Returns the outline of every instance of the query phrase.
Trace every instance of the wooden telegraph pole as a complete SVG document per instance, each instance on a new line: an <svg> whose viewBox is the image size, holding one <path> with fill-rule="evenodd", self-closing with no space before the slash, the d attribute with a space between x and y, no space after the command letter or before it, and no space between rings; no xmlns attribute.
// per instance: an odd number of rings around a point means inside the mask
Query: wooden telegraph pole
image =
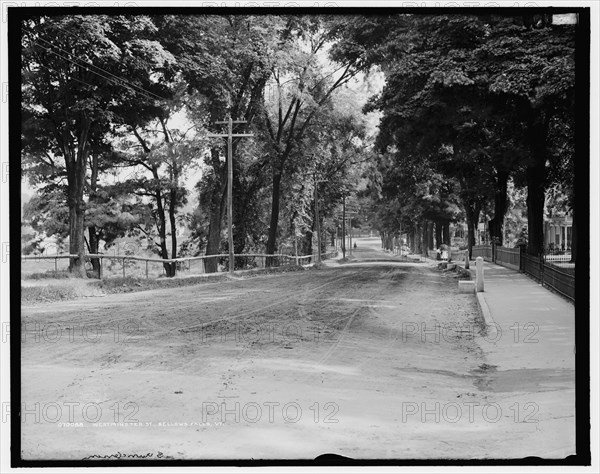
<svg viewBox="0 0 600 474"><path fill-rule="evenodd" d="M232 186L233 182L233 168L232 145L233 138L242 137L253 137L253 134L233 134L233 124L246 123L246 120L233 120L229 115L226 121L217 121L216 124L228 124L228 129L226 134L215 134L209 133L207 137L226 137L228 154L227 159L228 172L227 187L227 205L228 227L229 251L229 273L233 275L234 267L234 250L232 226L233 215L232 208L232 199L233 190Z"/></svg>
<svg viewBox="0 0 600 474"><path fill-rule="evenodd" d="M346 257L346 227L345 229L346 215L345 196L343 196L342 211L342 232L341 247L344 260Z"/></svg>
<svg viewBox="0 0 600 474"><path fill-rule="evenodd" d="M315 214L316 218L315 225L316 223L317 241L317 246L316 263L319 264L321 263L321 244L320 221L319 211L318 194L318 190L317 192L318 184L318 180L315 184L314 192L315 208Z"/></svg>
<svg viewBox="0 0 600 474"><path fill-rule="evenodd" d="M345 214L347 215L348 219L348 240L349 238L348 253L351 258L353 256L352 249L353 249L352 242L352 216L358 214L358 212L354 210L354 206L350 206L350 210L345 209Z"/></svg>
<svg viewBox="0 0 600 474"><path fill-rule="evenodd" d="M315 217L316 219L315 225L317 234L317 246L316 263L321 263L321 237L320 220L319 211L318 192L317 188L318 188L319 183L328 182L328 180L324 179L318 180L315 176L314 191Z"/></svg>
<svg viewBox="0 0 600 474"><path fill-rule="evenodd" d="M349 222L349 229L348 233L349 237L349 255L352 256L353 256L352 251L352 220L351 213L349 213L349 218L348 216Z"/></svg>

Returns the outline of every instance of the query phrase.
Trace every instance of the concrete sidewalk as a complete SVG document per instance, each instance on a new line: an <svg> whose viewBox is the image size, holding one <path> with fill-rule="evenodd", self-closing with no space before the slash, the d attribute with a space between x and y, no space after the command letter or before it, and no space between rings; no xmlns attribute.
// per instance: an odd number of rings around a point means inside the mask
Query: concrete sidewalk
<svg viewBox="0 0 600 474"><path fill-rule="evenodd" d="M557 368L575 370L575 309L574 305L522 273L488 262L484 262L484 292L477 294L482 311L490 328L489 340L497 347L494 352L502 352L501 367L510 369L529 368ZM474 261L469 270L475 280L475 266ZM497 335L493 336L496 329Z"/></svg>
<svg viewBox="0 0 600 474"><path fill-rule="evenodd" d="M487 380L480 387L490 398L510 403L511 409L520 410L520 423L534 422L535 429L522 442L542 445L545 458L561 458L575 453L575 309L574 305L523 274L492 263L484 262L484 292L476 293L478 301L488 326L487 336L479 338L485 364L482 368ZM475 280L475 262L470 270Z"/></svg>

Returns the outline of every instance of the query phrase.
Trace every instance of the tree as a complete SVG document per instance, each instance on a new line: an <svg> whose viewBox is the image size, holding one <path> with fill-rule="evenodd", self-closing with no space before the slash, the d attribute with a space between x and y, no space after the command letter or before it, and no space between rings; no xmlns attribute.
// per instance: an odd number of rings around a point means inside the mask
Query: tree
<svg viewBox="0 0 600 474"><path fill-rule="evenodd" d="M170 58L153 38L156 30L149 17L140 16L71 15L51 17L31 17L23 22L22 36L23 52L22 70L23 86L23 143L24 169L34 183L52 179L65 178L69 220L69 252L77 256L70 261L70 270L84 278L85 228L84 222L86 205L84 196L88 174L88 165L93 141L101 141L115 124L122 123L122 116L135 110L139 113L144 109L138 98L145 95L154 105L152 96L163 92L160 71ZM138 84L132 85L122 76L136 77Z"/></svg>
<svg viewBox="0 0 600 474"><path fill-rule="evenodd" d="M178 250L177 233L177 212L187 201L187 192L182 182L183 176L199 156L204 143L202 139L193 136L188 137L186 132L168 128L169 110L164 110L162 115L143 129L132 124L133 137L123 143L125 149L134 149L129 158L130 165L139 167L142 173L135 173L128 179L116 186L122 192L126 192L138 197L138 209L146 204L145 208L148 214L146 220L152 225L137 228L150 240L155 241L151 227L155 228L159 241L154 243L154 250L164 259L176 259ZM164 262L163 266L168 277L175 276L177 267L175 262ZM168 247L167 236L170 238L170 253ZM132 142L136 140L138 145L134 147Z"/></svg>
<svg viewBox="0 0 600 474"><path fill-rule="evenodd" d="M485 51L493 73L490 77L490 91L505 96L513 97L518 101L526 121L529 156L525 170L528 192L527 202L528 216L528 253L538 255L543 249L543 222L548 160L550 156L550 125L557 116L574 117L575 54L575 29L571 26L552 26L551 15L526 15L520 18L511 18L498 21L497 26L491 33Z"/></svg>
<svg viewBox="0 0 600 474"><path fill-rule="evenodd" d="M543 241L542 224L548 150L548 123L561 110L569 116L573 113L572 104L574 77L574 32L567 27L553 27L547 15L539 17L508 17L492 15L399 15L372 18L367 23L348 26L337 49L338 54L348 58L360 58L365 69L378 63L386 74L387 84L381 96L374 99L371 106L384 111L379 144L392 144L405 149L407 139L410 146L418 149L424 145L430 150L441 143L461 152L453 154L452 163L463 160L481 165L493 192L495 215L492 221L492 232L499 240L502 235L501 222L506 211L506 184L512 171L524 166L528 187L529 253L539 253ZM468 219L475 219L480 207L475 201L464 202ZM475 190L464 189L465 198L474 199L480 194ZM461 137L468 130L470 141L464 142ZM467 185L472 181L463 176L460 185ZM413 132L412 144L407 128ZM520 127L527 133L519 133Z"/></svg>
<svg viewBox="0 0 600 474"><path fill-rule="evenodd" d="M269 71L269 58L276 51L281 19L275 16L227 15L165 16L160 19L161 28L165 33L165 45L178 59L182 66L181 75L187 86L188 92L197 98L193 101L188 101L188 111L195 123L212 130L214 122L224 120L228 114L234 119L245 119L251 128L259 111ZM227 151L223 140L215 140L203 163L211 170L204 175L206 179L200 186L202 190L200 205L206 209L199 212L198 216L206 214L209 221L206 232L206 255L220 254L222 241L221 230L226 208L227 172ZM234 172L234 225L236 229L235 241L236 253L244 250L248 220L255 212L247 207L255 200L247 197L255 196L262 183L259 175L264 165L264 160L248 163L247 156L239 152L238 140L234 138L232 151ZM207 259L206 272L215 272L217 268L217 259ZM242 179L247 170L257 179L250 180ZM248 145L248 140L244 140L244 148Z"/></svg>
<svg viewBox="0 0 600 474"><path fill-rule="evenodd" d="M336 20L331 21L317 16L289 16L280 37L281 42L280 51L271 67L272 79L275 86L274 101L265 105L262 117L266 132L262 136L268 145L269 161L271 172L271 209L268 239L266 249L267 254L273 254L276 249L280 213L281 185L288 167L288 161L293 154L297 152L310 126L322 108L326 106L331 99L334 92L349 81L359 71L348 61L332 71L326 71L320 64L320 57L327 43L334 37L339 26Z"/></svg>
<svg viewBox="0 0 600 474"><path fill-rule="evenodd" d="M358 182L362 163L368 156L369 139L366 135L365 119L355 105L360 96L355 89L340 88L332 94L332 100L321 107L304 133L304 137L287 158L282 178L280 200L284 204L281 210L282 225L278 233L279 244L297 246L300 254L313 254L313 238L318 235L317 228L335 233L335 227L330 227L332 223L326 223L326 219L333 217L344 196L349 194L350 182ZM326 238L321 233L322 252L326 247ZM317 201L319 209L317 225Z"/></svg>

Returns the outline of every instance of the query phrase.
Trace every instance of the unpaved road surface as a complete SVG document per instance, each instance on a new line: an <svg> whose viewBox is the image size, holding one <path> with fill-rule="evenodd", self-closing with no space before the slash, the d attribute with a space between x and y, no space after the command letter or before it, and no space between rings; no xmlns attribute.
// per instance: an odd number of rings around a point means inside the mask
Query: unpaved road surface
<svg viewBox="0 0 600 474"><path fill-rule="evenodd" d="M354 254L358 262L341 265L332 262L324 268L164 290L98 297L22 309L22 399L23 403L22 450L25 459L161 459L311 459L328 452L355 458L497 458L570 454L570 433L555 433L550 417L513 383L505 387L493 381L486 359L486 341L479 329L481 323L474 295L458 294L455 275L438 271L431 263L401 263L377 250L378 241L363 240Z"/></svg>

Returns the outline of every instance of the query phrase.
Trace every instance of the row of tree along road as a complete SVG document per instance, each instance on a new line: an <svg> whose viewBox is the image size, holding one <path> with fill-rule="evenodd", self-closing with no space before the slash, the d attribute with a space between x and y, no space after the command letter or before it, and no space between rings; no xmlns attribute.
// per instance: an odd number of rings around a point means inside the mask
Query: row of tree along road
<svg viewBox="0 0 600 474"><path fill-rule="evenodd" d="M22 30L22 170L37 193L24 207L24 223L32 229L22 243L31 251L41 251L44 235L69 240L70 270L85 277L84 254L97 254L121 238L136 239L163 260L166 275L175 276L178 257L225 254L230 250L225 230L229 155L232 159L233 253L278 254L281 245L293 246L298 255L313 255L313 242L320 241L323 252L330 238L314 239L317 229L332 238L342 232L343 205L351 202L360 210L354 218L354 225L370 224L385 236L407 231L414 243L426 245L434 238L449 244L449 223L467 220L469 248L474 244L474 229L484 208L493 207L489 233L501 244L503 220L510 205L509 189L526 189L529 253L537 254L543 245L543 217L547 191L551 189L573 210L575 71L575 46L579 25L553 25L551 15L496 16L492 9L488 15L98 15L21 15ZM227 117L245 122L235 125L234 133L253 136L227 142L217 138ZM217 272L216 261L206 260L206 272ZM99 275L99 258L91 261Z"/></svg>

